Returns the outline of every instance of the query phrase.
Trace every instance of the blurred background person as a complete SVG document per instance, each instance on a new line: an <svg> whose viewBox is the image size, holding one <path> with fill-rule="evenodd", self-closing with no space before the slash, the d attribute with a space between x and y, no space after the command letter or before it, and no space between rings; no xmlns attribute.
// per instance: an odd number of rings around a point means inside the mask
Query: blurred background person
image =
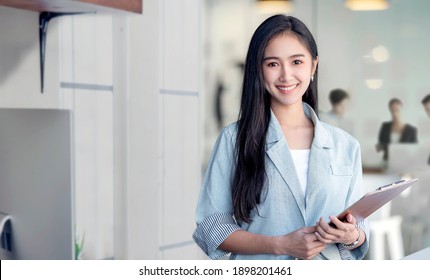
<svg viewBox="0 0 430 280"><path fill-rule="evenodd" d="M378 152L383 151L383 158L385 161L388 160L388 145L392 143L417 143L417 129L413 126L404 122L402 119L401 112L403 106L401 100L397 98L392 98L389 103L389 109L391 114L392 120L388 122L384 122L381 126L379 133L378 140L378 144L376 145L376 149Z"/></svg>
<svg viewBox="0 0 430 280"><path fill-rule="evenodd" d="M353 125L351 120L347 118L347 114L350 98L348 93L345 90L337 88L339 89L334 89L330 91L329 98L332 108L329 112L321 113L320 117L322 121L326 122L334 126L338 127L342 129L350 134L353 134Z"/></svg>
<svg viewBox="0 0 430 280"><path fill-rule="evenodd" d="M423 105L426 112L429 117L430 117L430 94L428 94L423 98L422 102L422 106Z"/></svg>
<svg viewBox="0 0 430 280"><path fill-rule="evenodd" d="M429 117L430 117L430 94L428 94L423 98L422 103L424 107L424 109ZM429 154L428 163L430 166L430 156Z"/></svg>

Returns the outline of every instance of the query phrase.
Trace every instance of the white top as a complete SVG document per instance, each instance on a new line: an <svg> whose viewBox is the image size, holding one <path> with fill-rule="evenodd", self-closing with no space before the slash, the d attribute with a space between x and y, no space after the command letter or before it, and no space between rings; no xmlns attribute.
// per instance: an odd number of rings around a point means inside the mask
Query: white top
<svg viewBox="0 0 430 280"><path fill-rule="evenodd" d="M290 150L295 166L300 183L303 193L304 194L306 194L307 182L308 169L310 153L310 149L306 149L304 150Z"/></svg>
<svg viewBox="0 0 430 280"><path fill-rule="evenodd" d="M393 143L400 143L401 134L396 132L391 132L390 138L390 142Z"/></svg>

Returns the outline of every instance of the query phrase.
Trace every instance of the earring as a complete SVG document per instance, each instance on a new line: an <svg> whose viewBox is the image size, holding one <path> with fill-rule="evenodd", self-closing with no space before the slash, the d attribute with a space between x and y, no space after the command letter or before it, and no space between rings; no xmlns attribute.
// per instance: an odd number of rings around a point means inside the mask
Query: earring
<svg viewBox="0 0 430 280"><path fill-rule="evenodd" d="M314 75L312 75L311 78L311 83L314 79Z"/></svg>

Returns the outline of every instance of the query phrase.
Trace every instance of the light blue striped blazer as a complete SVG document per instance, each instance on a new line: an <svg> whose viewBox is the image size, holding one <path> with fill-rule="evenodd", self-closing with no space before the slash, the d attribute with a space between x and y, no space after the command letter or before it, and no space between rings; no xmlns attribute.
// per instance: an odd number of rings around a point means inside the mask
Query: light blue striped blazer
<svg viewBox="0 0 430 280"><path fill-rule="evenodd" d="M273 236L283 235L306 226L314 226L320 217L328 219L329 215L335 215L339 213L362 196L362 172L360 148L359 143L351 136L342 130L320 121L313 110L308 104L303 103L305 113L314 123L315 131L310 154L308 174L307 194L303 194L293 160L287 143L276 117L272 112L266 139L266 170L268 178L265 188L265 198L258 207L259 214L251 213L253 220L250 224L234 220L231 195L231 183L234 175L232 171L235 163L234 153L237 131L237 123L224 128L214 147L202 186L196 212L196 219L197 227L193 235L194 240L210 258L217 259L229 253L218 249L219 245L233 232L239 229L258 234ZM369 234L366 220L358 225L366 232L366 243L350 252L338 244L330 244L318 258L327 259L362 259L367 252L369 245ZM230 259L293 259L293 256L259 255L249 255L231 254Z"/></svg>

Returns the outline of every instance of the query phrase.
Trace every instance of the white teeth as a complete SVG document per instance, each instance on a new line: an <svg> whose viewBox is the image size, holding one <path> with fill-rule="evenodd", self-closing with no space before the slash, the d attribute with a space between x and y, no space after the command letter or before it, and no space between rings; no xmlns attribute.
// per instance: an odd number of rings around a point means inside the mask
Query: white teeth
<svg viewBox="0 0 430 280"><path fill-rule="evenodd" d="M283 91L288 91L293 89L298 85L296 84L294 85L293 85L289 87L283 87L279 86L278 88Z"/></svg>

